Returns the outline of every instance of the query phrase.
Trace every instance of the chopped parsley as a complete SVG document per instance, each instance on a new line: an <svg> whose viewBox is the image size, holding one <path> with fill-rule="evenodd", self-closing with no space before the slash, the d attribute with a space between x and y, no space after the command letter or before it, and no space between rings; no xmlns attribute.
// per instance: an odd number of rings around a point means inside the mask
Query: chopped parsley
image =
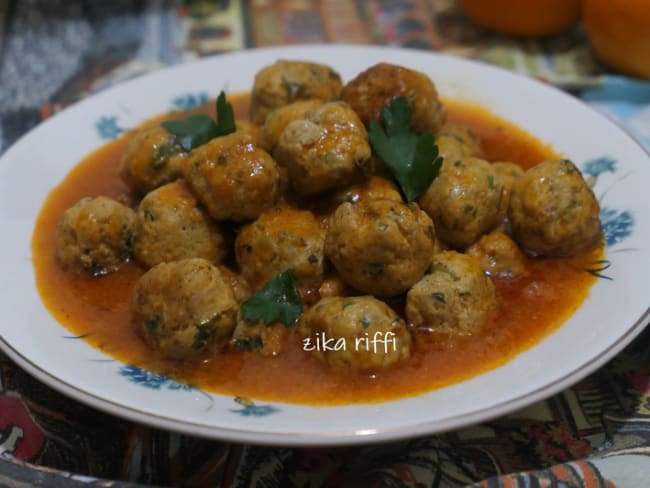
<svg viewBox="0 0 650 488"><path fill-rule="evenodd" d="M254 322L262 321L269 325L279 321L286 326L292 325L299 319L303 309L302 300L294 279L290 271L286 270L272 278L257 292L242 304L240 309L244 319Z"/></svg>
<svg viewBox="0 0 650 488"><path fill-rule="evenodd" d="M397 181L407 201L411 202L426 190L439 173L442 163L442 159L439 155L433 134L426 134L418 135L410 131L412 111L405 97L394 97L383 109L381 115L381 123L371 120L369 130L369 141L372 147L389 168Z"/></svg>
<svg viewBox="0 0 650 488"><path fill-rule="evenodd" d="M203 348L207 345L208 341L216 331L216 326L213 322L209 322L202 325L197 326L197 331L194 336L192 347L193 349L198 350Z"/></svg>
<svg viewBox="0 0 650 488"><path fill-rule="evenodd" d="M143 212L144 218L146 221L150 221L151 222L155 221L155 217L153 213L148 209L145 209Z"/></svg>
<svg viewBox="0 0 650 488"><path fill-rule="evenodd" d="M172 144L180 146L185 150L189 151L208 142L214 138L235 132L236 128L233 107L226 99L224 91L221 91L216 102L217 121L215 122L210 116L203 114L199 114L193 115L183 120L175 121L167 121L162 123L163 127L174 136Z"/></svg>
<svg viewBox="0 0 650 488"><path fill-rule="evenodd" d="M440 292L435 292L431 294L430 295L430 296L432 299L441 303L446 303L445 297L444 293Z"/></svg>
<svg viewBox="0 0 650 488"><path fill-rule="evenodd" d="M261 335L257 335L249 337L242 337L235 339L235 346L238 351L258 351L262 349L263 345L263 341Z"/></svg>
<svg viewBox="0 0 650 488"><path fill-rule="evenodd" d="M488 174L487 176L487 180L488 188L490 189L494 189L495 187L494 177L492 174Z"/></svg>

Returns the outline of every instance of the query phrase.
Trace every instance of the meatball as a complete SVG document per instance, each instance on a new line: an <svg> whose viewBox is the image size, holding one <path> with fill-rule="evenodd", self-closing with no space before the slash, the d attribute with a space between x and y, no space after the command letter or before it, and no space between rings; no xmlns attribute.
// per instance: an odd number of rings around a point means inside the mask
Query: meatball
<svg viewBox="0 0 650 488"><path fill-rule="evenodd" d="M265 135L260 127L248 121L236 121L236 131L240 136L245 137L250 137L252 144L261 148L268 151L269 149Z"/></svg>
<svg viewBox="0 0 650 488"><path fill-rule="evenodd" d="M280 324L275 324L270 326L262 322L252 323L240 318L233 333L232 344L236 350L243 352L254 352L264 356L277 356L283 352L286 338L289 334L290 329Z"/></svg>
<svg viewBox="0 0 650 488"><path fill-rule="evenodd" d="M163 184L173 181L181 176L183 162L186 155L182 147L175 143L175 137L161 126L157 126L139 131L129 142L121 158L119 169L119 175L129 188L136 194L144 194Z"/></svg>
<svg viewBox="0 0 650 488"><path fill-rule="evenodd" d="M567 256L591 249L598 245L602 237L601 224L599 218L600 206L592 191L585 182L580 172L572 162L566 159L545 161L529 169L515 184L512 191L508 213L515 241L523 248L531 253L548 255Z"/></svg>
<svg viewBox="0 0 650 488"><path fill-rule="evenodd" d="M414 131L420 133L437 133L445 121L446 117L446 110L439 100L436 88L431 79L423 73L400 66L384 63L380 63L371 67L346 84L341 93L341 99L349 104L368 128L371 120L379 120L383 109L393 98L401 96L406 98L412 109L412 115L411 126Z"/></svg>
<svg viewBox="0 0 650 488"><path fill-rule="evenodd" d="M233 291L234 296L238 303L242 303L251 297L252 293L250 286L241 274L237 273L225 265L218 265L217 267L226 281L229 283Z"/></svg>
<svg viewBox="0 0 650 488"><path fill-rule="evenodd" d="M316 99L327 101L339 98L342 87L342 83L340 75L330 67L320 64L301 61L280 60L266 67L256 74L251 95L250 117L253 122L259 125L264 123L268 113L272 110L299 100Z"/></svg>
<svg viewBox="0 0 650 488"><path fill-rule="evenodd" d="M439 154L443 159L443 161L448 162L449 165L456 161L464 159L472 156L469 147L458 141L455 137L447 135L441 135L435 138L435 142L438 148Z"/></svg>
<svg viewBox="0 0 650 488"><path fill-rule="evenodd" d="M368 143L367 131L353 110L344 102L329 102L309 112L302 118L290 122L281 133L278 143L273 153L278 163L287 168L289 179L294 192L302 196L317 194L330 189L350 184L367 177L372 171L370 164L371 149Z"/></svg>
<svg viewBox="0 0 650 488"><path fill-rule="evenodd" d="M183 180L178 180L161 187L147 194L140 203L137 214L134 253L135 258L148 267L164 262L196 257L203 258L216 263L221 261L225 252L224 238L217 226L199 205L197 200Z"/></svg>
<svg viewBox="0 0 650 488"><path fill-rule="evenodd" d="M336 207L342 203L346 202L355 203L369 199L376 199L378 198L391 200L397 202L403 202L403 199L395 184L391 181L380 176L373 175L367 180L361 183L337 190L330 194L326 200L328 205L332 205Z"/></svg>
<svg viewBox="0 0 650 488"><path fill-rule="evenodd" d="M79 272L84 272L96 275L103 274L117 270L123 262L129 259L132 253L135 229L136 215L132 209L108 197L100 196L95 198L85 197L64 212L57 226L55 240L57 257L64 269Z"/></svg>
<svg viewBox="0 0 650 488"><path fill-rule="evenodd" d="M499 206L497 221L503 222L507 217L507 213L513 186L517 180L523 176L524 171L517 163L497 161L492 163L492 166L496 172L497 178L502 186L502 194Z"/></svg>
<svg viewBox="0 0 650 488"><path fill-rule="evenodd" d="M243 227L236 238L235 245L236 258L242 274L253 289L259 289L275 275L284 271L290 269L299 287L306 289L317 289L323 279L324 269L323 249L325 237L325 230L311 212L287 207L281 207L264 212L253 222Z"/></svg>
<svg viewBox="0 0 650 488"><path fill-rule="evenodd" d="M191 258L157 265L144 274L136 284L132 297L132 312L136 330L147 344L167 357L178 359L197 359L217 351L230 337L235 326L238 308L232 289L217 267L205 259Z"/></svg>
<svg viewBox="0 0 650 488"><path fill-rule="evenodd" d="M310 351L331 368L340 372L373 373L410 358L411 337L403 320L385 303L371 296L359 297L339 297L323 298L303 315L299 327L303 340L303 349ZM329 343L329 348L322 345Z"/></svg>
<svg viewBox="0 0 650 488"><path fill-rule="evenodd" d="M309 112L324 104L323 100L313 99L310 100L301 100L275 109L268 114L264 122L262 129L263 136L268 147L272 151L278 143L280 136L288 124L294 120L301 119Z"/></svg>
<svg viewBox="0 0 650 488"><path fill-rule="evenodd" d="M466 156L472 156L481 157L483 153L479 139L472 129L456 124L448 123L441 128L438 136L437 141L443 138L447 139L448 138L455 140L459 145L465 157Z"/></svg>
<svg viewBox="0 0 650 488"><path fill-rule="evenodd" d="M502 188L494 170L488 162L478 158L467 158L453 162L447 161L443 163L440 173L427 190L419 198L418 202L433 220L438 237L445 243L454 248L462 249L472 244L484 233L492 229L496 222Z"/></svg>
<svg viewBox="0 0 650 488"><path fill-rule="evenodd" d="M445 251L434 257L429 273L411 288L407 294L405 311L407 320L416 327L438 332L462 335L468 335L480 331L488 319L496 309L496 298L494 284L483 272L477 258L452 251Z"/></svg>
<svg viewBox="0 0 650 488"><path fill-rule="evenodd" d="M499 277L508 278L513 278L518 277L526 273L526 266L525 257L514 241L506 234L500 231L494 231L483 236L474 244L467 249L466 253L479 259L481 268L486 274Z"/></svg>
<svg viewBox="0 0 650 488"><path fill-rule="evenodd" d="M341 204L329 219L325 243L325 253L339 273L342 280L357 290L379 296L394 296L405 291L421 278L429 265L435 238L433 225L430 218L415 204L407 205L403 203L385 199L370 199L355 204L347 203Z"/></svg>
<svg viewBox="0 0 650 488"><path fill-rule="evenodd" d="M235 133L216 138L192 151L188 157L185 167L185 178L191 188L212 218L219 221L228 219L239 221L255 218L264 210L272 206L278 197L280 172L273 158L265 151L254 145L253 140L248 133Z"/></svg>

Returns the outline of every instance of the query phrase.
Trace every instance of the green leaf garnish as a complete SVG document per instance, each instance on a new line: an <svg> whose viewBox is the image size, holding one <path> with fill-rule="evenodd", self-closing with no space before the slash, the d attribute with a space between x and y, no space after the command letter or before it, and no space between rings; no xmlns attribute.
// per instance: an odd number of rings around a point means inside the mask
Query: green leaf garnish
<svg viewBox="0 0 650 488"><path fill-rule="evenodd" d="M181 146L184 150L189 151L208 142L213 138L229 134L235 132L236 128L234 115L234 111L231 104L227 102L225 92L221 91L216 101L217 122L207 115L203 114L195 114L183 120L175 121L166 121L162 123L163 127L174 136L174 143Z"/></svg>
<svg viewBox="0 0 650 488"><path fill-rule="evenodd" d="M234 110L231 104L227 102L225 92L222 90L217 98L216 104L217 124L216 124L218 136L226 135L236 131L236 125L235 121Z"/></svg>
<svg viewBox="0 0 650 488"><path fill-rule="evenodd" d="M180 121L167 121L162 123L162 126L168 131L176 137L175 143L182 146L187 152L205 143L218 136L216 123L208 116L204 114L197 114Z"/></svg>
<svg viewBox="0 0 650 488"><path fill-rule="evenodd" d="M289 270L281 272L272 278L257 292L242 304L240 308L244 319L254 322L262 321L267 324L272 324L278 321L282 322L286 327L296 322L302 313L303 308L300 294L297 289L295 281Z"/></svg>
<svg viewBox="0 0 650 488"><path fill-rule="evenodd" d="M411 202L426 190L439 173L442 163L442 159L439 155L433 134L426 134L418 135L410 131L412 111L405 97L394 97L383 109L381 115L382 124L376 121L371 121L369 129L369 141L375 151L386 164L397 181L407 201Z"/></svg>

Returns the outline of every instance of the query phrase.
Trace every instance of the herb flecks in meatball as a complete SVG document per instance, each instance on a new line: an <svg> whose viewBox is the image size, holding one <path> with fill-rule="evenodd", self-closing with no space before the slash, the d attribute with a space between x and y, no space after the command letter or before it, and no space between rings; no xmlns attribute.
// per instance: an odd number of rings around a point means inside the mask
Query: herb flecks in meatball
<svg viewBox="0 0 650 488"><path fill-rule="evenodd" d="M460 335L466 335L479 332L496 308L496 297L493 283L484 273L477 258L452 251L445 251L434 257L429 273L425 276L408 291L406 303L406 319L413 325L421 329Z"/></svg>
<svg viewBox="0 0 650 488"><path fill-rule="evenodd" d="M304 314L299 325L299 330L303 338L303 349L309 351L335 371L358 373L371 373L380 371L410 358L411 337L403 320L385 303L371 296L360 297L338 297L324 298ZM329 348L324 342L328 340Z"/></svg>
<svg viewBox="0 0 650 488"><path fill-rule="evenodd" d="M254 123L263 124L269 112L279 107L301 100L317 99L327 101L338 99L342 88L342 83L340 75L330 67L321 64L302 61L280 60L264 68L257 73L251 95L250 118Z"/></svg>
<svg viewBox="0 0 650 488"><path fill-rule="evenodd" d="M502 192L497 218L497 223L504 223L507 218L508 209L513 188L517 180L524 175L524 170L518 165L516 163L504 161L492 162L492 166L496 173L497 181L502 185Z"/></svg>
<svg viewBox="0 0 650 488"><path fill-rule="evenodd" d="M348 105L342 102L330 102L306 113L303 118L293 120L283 130L273 154L280 165L286 167L292 188L296 194L303 196L316 194L335 188L351 184L367 178L372 171L370 164L371 149L368 143L368 136L365 128L357 116Z"/></svg>
<svg viewBox="0 0 650 488"><path fill-rule="evenodd" d="M225 244L223 236L217 226L200 206L196 198L182 179L163 186L147 194L140 203L137 213L134 254L137 260L148 267L164 262L174 261L187 258L203 258L215 263L220 262L225 253Z"/></svg>
<svg viewBox="0 0 650 488"><path fill-rule="evenodd" d="M120 161L119 172L121 178L132 191L137 194L144 194L166 183L173 181L181 176L183 162L186 155L182 147L175 142L175 137L162 127L158 126L141 130L132 138L124 152Z"/></svg>
<svg viewBox="0 0 650 488"><path fill-rule="evenodd" d="M250 134L236 132L229 135L216 138L208 143L193 150L188 157L185 167L185 178L198 199L206 208L211 217L218 221L225 220L243 221L257 217L260 213L274 204L278 196L280 172L273 158L264 150L256 146Z"/></svg>
<svg viewBox="0 0 650 488"><path fill-rule="evenodd" d="M445 160L438 176L417 201L433 220L438 237L452 248L462 249L474 243L480 236L493 228L496 224L502 190L502 185L490 163L481 159L472 157L455 161Z"/></svg>
<svg viewBox="0 0 650 488"><path fill-rule="evenodd" d="M592 191L585 182L579 170L570 160L547 160L527 170L525 174L517 180L513 188L508 213L514 240L524 249L535 254L568 256L595 248L603 238L599 218L600 206Z"/></svg>
<svg viewBox="0 0 650 488"><path fill-rule="evenodd" d="M98 275L116 271L120 265L131 257L133 250L136 215L132 209L108 197L100 196L95 198L85 197L64 212L57 226L55 239L57 256L61 264L67 270Z"/></svg>
<svg viewBox="0 0 650 488"><path fill-rule="evenodd" d="M413 117L411 121L411 127L417 133L437 133L446 119L446 110L439 100L436 88L432 80L426 74L400 66L385 63L381 63L371 67L360 74L344 86L341 95L342 100L348 103L359 116L363 123L369 128L370 120L379 120L384 107L395 97L405 97L413 110Z"/></svg>
<svg viewBox="0 0 650 488"><path fill-rule="evenodd" d="M429 265L435 240L434 228L430 218L415 204L406 204L385 199L370 199L356 204L342 203L330 218L325 243L325 252L339 273L343 281L358 290L380 296L395 296L405 291L421 278Z"/></svg>
<svg viewBox="0 0 650 488"><path fill-rule="evenodd" d="M132 298L132 310L135 329L149 346L159 351L166 357L178 359L192 359L203 358L215 353L230 337L235 326L238 306L230 286L217 267L208 261L200 258L194 258L159 264L152 268L140 278L135 287Z"/></svg>
<svg viewBox="0 0 650 488"><path fill-rule="evenodd" d="M300 289L317 289L323 280L324 268L323 248L325 237L325 230L311 212L287 207L281 207L264 212L253 222L248 224L241 229L235 241L236 258L242 274L254 289L258 289L275 275L289 268Z"/></svg>

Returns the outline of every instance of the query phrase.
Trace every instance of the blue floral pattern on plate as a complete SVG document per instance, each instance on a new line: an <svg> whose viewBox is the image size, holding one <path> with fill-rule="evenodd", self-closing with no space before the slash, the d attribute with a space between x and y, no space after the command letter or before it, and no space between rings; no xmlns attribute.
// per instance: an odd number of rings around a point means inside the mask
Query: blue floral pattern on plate
<svg viewBox="0 0 650 488"><path fill-rule="evenodd" d="M119 374L127 378L134 383L150 389L159 390L164 388L172 390L181 390L190 391L196 389L190 385L181 383L180 383L170 379L169 377L151 372L132 365L124 365L119 370Z"/></svg>
<svg viewBox="0 0 650 488"><path fill-rule="evenodd" d="M600 212L600 216L607 247L611 247L621 242L632 234L634 225L634 219L632 213L627 210L618 210L607 207L603 207Z"/></svg>
<svg viewBox="0 0 650 488"><path fill-rule="evenodd" d="M172 105L176 108L182 110L189 110L195 108L208 102L209 98L207 93L203 92L195 94L186 94L176 97L172 101Z"/></svg>
<svg viewBox="0 0 650 488"><path fill-rule="evenodd" d="M617 164L616 160L610 157L605 156L586 161L583 166L582 172L595 178L597 178L601 174L607 172L615 173L617 168Z"/></svg>
<svg viewBox="0 0 650 488"><path fill-rule="evenodd" d="M281 411L278 408L270 405L258 405L249 399L241 397L235 397L234 401L243 407L239 409L230 409L229 411L240 415L246 417L259 417L266 416L273 413Z"/></svg>
<svg viewBox="0 0 650 488"><path fill-rule="evenodd" d="M95 122L95 127L100 137L104 140L111 140L116 138L124 131L118 125L116 116L103 116Z"/></svg>

